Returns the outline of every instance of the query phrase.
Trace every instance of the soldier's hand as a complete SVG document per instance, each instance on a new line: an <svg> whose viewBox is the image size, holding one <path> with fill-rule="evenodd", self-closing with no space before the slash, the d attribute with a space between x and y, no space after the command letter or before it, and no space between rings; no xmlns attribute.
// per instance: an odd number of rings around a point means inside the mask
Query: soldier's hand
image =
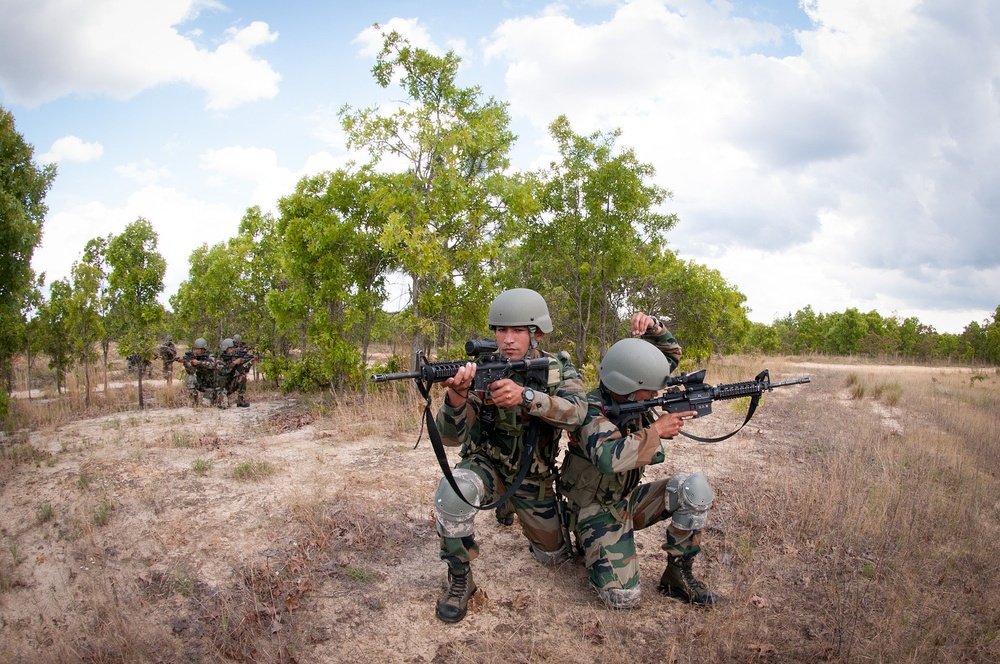
<svg viewBox="0 0 1000 664"><path fill-rule="evenodd" d="M660 438L667 439L673 438L679 433L683 426L685 419L694 418L697 414L696 410L677 413L667 413L658 418L654 421L653 426L658 433Z"/></svg>
<svg viewBox="0 0 1000 664"><path fill-rule="evenodd" d="M639 337L656 328L659 324L657 319L642 312L637 312L632 316L631 323L631 332L634 337Z"/></svg>
<svg viewBox="0 0 1000 664"><path fill-rule="evenodd" d="M494 403L499 407L507 408L521 405L523 401L523 393L524 387L516 383L510 379L504 378L491 383L489 387L491 397Z"/></svg>
<svg viewBox="0 0 1000 664"><path fill-rule="evenodd" d="M459 368L454 376L445 380L443 384L447 389L446 397L452 406L458 406L463 404L467 398L475 376L477 365L471 362L467 362L463 367Z"/></svg>

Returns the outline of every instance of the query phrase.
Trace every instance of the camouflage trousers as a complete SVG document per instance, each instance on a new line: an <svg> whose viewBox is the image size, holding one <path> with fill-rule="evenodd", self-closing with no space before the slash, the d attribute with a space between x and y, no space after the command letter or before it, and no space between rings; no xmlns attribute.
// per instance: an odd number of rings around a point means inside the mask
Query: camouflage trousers
<svg viewBox="0 0 1000 664"><path fill-rule="evenodd" d="M571 506L571 517L575 522L575 535L584 552L584 560L591 584L597 589L633 589L639 586L639 569L634 538L634 531L643 529L670 518L671 513L667 508L667 479L640 485L616 505L591 504L582 508ZM695 554L700 550L701 530L682 530L669 524L662 548L671 555Z"/></svg>
<svg viewBox="0 0 1000 664"><path fill-rule="evenodd" d="M565 554L565 545L556 502L553 478L544 479L528 475L509 500L515 511L523 533L530 543L532 553L541 563L558 563ZM481 504L491 504L506 492L507 485L488 459L478 456L473 456L460 461L455 467L473 470L483 482L485 494ZM479 549L474 535L458 538L440 536L440 558L451 565L468 563L478 557Z"/></svg>

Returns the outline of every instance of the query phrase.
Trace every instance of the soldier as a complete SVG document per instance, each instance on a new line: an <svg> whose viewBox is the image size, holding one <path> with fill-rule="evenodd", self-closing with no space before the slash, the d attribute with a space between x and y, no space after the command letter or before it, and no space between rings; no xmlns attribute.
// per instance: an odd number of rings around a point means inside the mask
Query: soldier
<svg viewBox="0 0 1000 664"><path fill-rule="evenodd" d="M202 394L209 396L211 403L222 406L218 398L220 392L218 383L223 367L209 351L206 339L200 337L195 340L193 350L185 354L181 359L187 373L185 380L185 385L188 392L191 405L196 407Z"/></svg>
<svg viewBox="0 0 1000 664"><path fill-rule="evenodd" d="M235 339L228 338L223 340L221 347L222 351L221 360L224 366L222 385L225 391L227 402L232 393L237 392L236 407L249 407L249 403L246 401L245 394L248 370L253 358L248 356L246 352L240 352L235 345Z"/></svg>
<svg viewBox="0 0 1000 664"><path fill-rule="evenodd" d="M636 608L640 602L639 571L633 532L671 517L662 548L668 553L668 563L659 583L659 592L703 607L715 603L718 598L692 574L692 561L700 550L701 535L714 495L703 473L676 472L668 479L640 484L646 466L665 461L664 441L678 435L685 419L696 415L695 411L658 415L648 411L630 422L611 421L605 415L605 407L616 402L652 399L666 384L667 377L681 358L681 347L663 324L653 317L638 311L631 320L632 334L640 337L621 340L610 348L600 364L600 385L588 395L589 409L585 423L570 435L570 444L560 471L561 488L569 506L570 522L584 554L589 581L607 606L616 609Z"/></svg>
<svg viewBox="0 0 1000 664"><path fill-rule="evenodd" d="M177 356L177 351L172 339L172 335L167 334L165 338L164 342L159 348L157 353L162 362L163 377L167 380L168 385L172 385L173 367L174 361Z"/></svg>
<svg viewBox="0 0 1000 664"><path fill-rule="evenodd" d="M554 355L542 351L537 344L553 328L546 304L541 295L529 288L504 291L492 301L487 320L494 333L499 352L512 361L546 357L550 363L546 380L516 374L490 384L487 392L471 391L477 365L468 363L444 383L447 393L435 420L445 445L461 446L461 459L452 473L465 498L477 506L497 501L515 480L528 436L537 442L529 473L510 499L533 556L541 563L553 565L568 557L554 489L554 471L561 429L574 429L584 422L586 399L582 382L567 352ZM468 601L476 590L470 564L479 554L474 535L475 509L462 500L443 477L435 493L437 531L440 537L440 558L448 564L448 587L437 603L436 616L444 622L459 622L466 614Z"/></svg>

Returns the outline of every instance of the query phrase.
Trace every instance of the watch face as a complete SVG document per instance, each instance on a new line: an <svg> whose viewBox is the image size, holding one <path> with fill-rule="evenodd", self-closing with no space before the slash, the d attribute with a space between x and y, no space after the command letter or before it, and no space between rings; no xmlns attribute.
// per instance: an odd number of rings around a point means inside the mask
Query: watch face
<svg viewBox="0 0 1000 664"><path fill-rule="evenodd" d="M533 389L528 388L523 391L523 401L527 404L533 401L535 396Z"/></svg>

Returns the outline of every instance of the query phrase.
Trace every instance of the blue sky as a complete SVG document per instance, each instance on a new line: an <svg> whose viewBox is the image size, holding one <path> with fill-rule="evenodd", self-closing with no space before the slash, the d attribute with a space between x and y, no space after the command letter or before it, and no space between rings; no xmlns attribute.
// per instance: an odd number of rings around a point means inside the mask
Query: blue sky
<svg viewBox="0 0 1000 664"><path fill-rule="evenodd" d="M59 164L43 238L32 264L50 280L65 276L89 239L119 232L140 215L154 223L167 264L166 296L185 280L191 251L232 238L246 209L254 204L271 211L303 175L344 166L350 159L336 113L343 106L391 105L403 95L380 89L369 73L381 40L372 23L400 31L416 45L441 53L452 48L462 57L461 82L509 103L515 134L514 167L526 170L546 165L556 153L545 127L565 113L578 133L622 129L621 142L656 167L656 182L675 194L665 209L681 218L668 240L681 257L716 269L747 296L751 319L767 323L808 305L827 314L851 307L913 317L948 333L991 316L1000 300L1000 6L992 0L785 0L724 2L696 0L568 1L229 2L177 0L0 0L0 104L14 114L18 130L36 149L36 162Z"/></svg>

